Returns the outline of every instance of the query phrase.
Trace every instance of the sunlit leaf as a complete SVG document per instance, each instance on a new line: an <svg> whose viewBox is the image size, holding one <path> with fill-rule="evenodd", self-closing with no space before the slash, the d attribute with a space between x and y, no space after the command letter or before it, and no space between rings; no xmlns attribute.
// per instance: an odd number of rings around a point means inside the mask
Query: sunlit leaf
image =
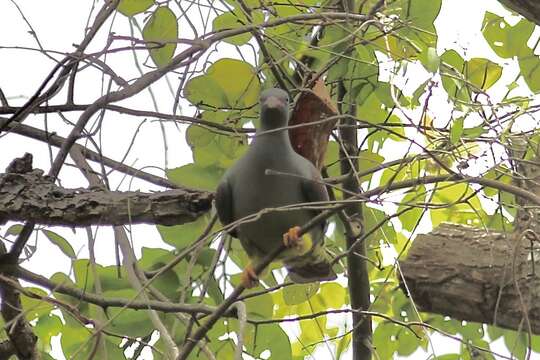
<svg viewBox="0 0 540 360"><path fill-rule="evenodd" d="M457 144L460 140L464 130L463 125L464 127L464 119L465 118L461 117L454 120L450 131L450 141L453 145Z"/></svg>
<svg viewBox="0 0 540 360"><path fill-rule="evenodd" d="M148 9L154 4L154 0L121 0L117 8L118 11L128 17L133 16L139 13L143 12Z"/></svg>
<svg viewBox="0 0 540 360"><path fill-rule="evenodd" d="M540 93L540 56L532 54L532 52L527 55L523 56L519 58L519 65L521 73L531 91L535 93Z"/></svg>
<svg viewBox="0 0 540 360"><path fill-rule="evenodd" d="M48 230L42 230L44 234L49 240L49 241L60 249L64 254L72 259L76 259L76 255L75 252L72 247L69 243L68 241L58 234L52 231Z"/></svg>
<svg viewBox="0 0 540 360"><path fill-rule="evenodd" d="M167 177L172 181L183 186L205 190L213 191L215 190L220 179L224 172L223 169L215 167L201 167L193 163L173 169L167 170Z"/></svg>
<svg viewBox="0 0 540 360"><path fill-rule="evenodd" d="M476 58L467 61L466 72L467 80L480 89L485 90L489 88L501 77L502 71L502 67L486 59Z"/></svg>
<svg viewBox="0 0 540 360"><path fill-rule="evenodd" d="M288 305L296 305L304 302L308 300L318 291L319 287L319 282L307 284L296 284L287 287L283 289L283 294L284 302Z"/></svg>
<svg viewBox="0 0 540 360"><path fill-rule="evenodd" d="M486 40L494 52L499 56L503 58L510 58L516 56L520 56L530 51L527 45L527 41L530 37L535 27L533 23L525 19L520 20L516 25L512 26L501 17L488 11L485 12L482 28L482 32Z"/></svg>
<svg viewBox="0 0 540 360"><path fill-rule="evenodd" d="M143 28L143 37L146 42L153 60L158 67L163 67L169 63L173 56L177 45L176 41L178 37L178 23L175 14L167 7L161 6L156 9Z"/></svg>

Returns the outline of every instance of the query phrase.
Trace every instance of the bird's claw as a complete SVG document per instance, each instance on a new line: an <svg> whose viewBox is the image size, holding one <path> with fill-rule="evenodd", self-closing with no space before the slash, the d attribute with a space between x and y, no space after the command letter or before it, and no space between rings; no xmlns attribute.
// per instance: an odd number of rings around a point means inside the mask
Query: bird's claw
<svg viewBox="0 0 540 360"><path fill-rule="evenodd" d="M303 240L301 236L299 235L301 228L298 226L289 229L283 236L283 242L286 248L295 248L299 250L302 249L303 245Z"/></svg>
<svg viewBox="0 0 540 360"><path fill-rule="evenodd" d="M245 287L243 288L249 289L254 287L258 285L259 281L258 277L252 265L248 264L244 269L241 275L241 284Z"/></svg>

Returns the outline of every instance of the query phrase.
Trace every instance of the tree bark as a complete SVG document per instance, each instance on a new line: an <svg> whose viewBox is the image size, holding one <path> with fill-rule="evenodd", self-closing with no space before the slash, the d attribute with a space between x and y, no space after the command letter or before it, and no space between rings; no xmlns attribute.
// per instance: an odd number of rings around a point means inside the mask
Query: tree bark
<svg viewBox="0 0 540 360"><path fill-rule="evenodd" d="M537 0L499 0L499 2L507 7L512 10L518 13L529 20L540 26L540 2Z"/></svg>
<svg viewBox="0 0 540 360"><path fill-rule="evenodd" d="M209 192L202 192L177 189L153 193L108 191L103 189L68 189L57 186L46 177L41 176L41 170L33 170L26 173L10 173L0 174L0 224L10 221L30 221L38 224L77 227L93 225L116 225L145 223L165 225L177 225L192 221L211 209L213 194Z"/></svg>
<svg viewBox="0 0 540 360"><path fill-rule="evenodd" d="M4 284L0 284L0 312L4 321L4 329L8 337L9 341L2 341L0 348L0 356L4 359L9 359L13 353L21 360L38 360L41 358L36 346L37 342L37 338L25 316L23 310L19 291L12 287ZM7 252L5 246L0 241L0 255L3 255ZM20 287L19 281L12 277L13 282Z"/></svg>
<svg viewBox="0 0 540 360"><path fill-rule="evenodd" d="M415 302L421 310L450 316L456 319L486 323L512 329L530 330L536 334L540 334L540 246L519 233L500 233L465 226L445 224L435 229L432 233L418 236L411 247L407 259L401 262L402 280L402 288L406 286ZM531 244L535 249L531 251Z"/></svg>

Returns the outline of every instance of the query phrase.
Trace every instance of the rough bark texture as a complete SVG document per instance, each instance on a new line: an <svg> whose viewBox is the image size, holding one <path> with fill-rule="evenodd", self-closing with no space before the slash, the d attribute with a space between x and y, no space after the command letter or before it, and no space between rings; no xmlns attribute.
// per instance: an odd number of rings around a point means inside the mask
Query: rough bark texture
<svg viewBox="0 0 540 360"><path fill-rule="evenodd" d="M514 234L497 233L464 226L445 224L436 229L432 233L418 236L415 240L406 260L401 262L401 269L407 286L416 304L424 311L447 315L457 319L493 324L506 328L528 330L528 326L524 314L527 314L532 332L540 335L540 268L538 244L535 244L534 263L531 258L531 242L527 239Z"/></svg>
<svg viewBox="0 0 540 360"><path fill-rule="evenodd" d="M0 350L0 356L4 359L9 359L13 353L21 360L33 360L40 359L39 353L36 346L37 338L32 331L32 328L26 319L23 311L19 291L12 287L4 285L0 285L0 300L1 298L0 310L4 323L4 329L9 340L1 343ZM0 242L0 255L6 254L6 250L3 244ZM13 281L18 284L17 280L13 277Z"/></svg>
<svg viewBox="0 0 540 360"><path fill-rule="evenodd" d="M540 1L536 0L499 0L499 2L533 22L540 25Z"/></svg>
<svg viewBox="0 0 540 360"><path fill-rule="evenodd" d="M108 191L101 189L67 189L59 187L41 175L40 169L25 173L10 173L0 174L0 224L10 221L28 221L46 225L59 225L75 227L94 225L115 225L145 223L168 225L175 225L193 221L202 214L210 210L213 194L208 192L199 192L177 189L153 193Z"/></svg>

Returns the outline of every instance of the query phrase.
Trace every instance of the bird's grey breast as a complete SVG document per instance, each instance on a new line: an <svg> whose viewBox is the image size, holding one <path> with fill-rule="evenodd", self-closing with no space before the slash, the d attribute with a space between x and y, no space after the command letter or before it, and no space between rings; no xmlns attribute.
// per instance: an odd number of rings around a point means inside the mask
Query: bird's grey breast
<svg viewBox="0 0 540 360"><path fill-rule="evenodd" d="M250 215L259 213L258 218L254 221L242 223L239 227L240 238L249 239L262 251L269 251L281 241L281 235L293 226L302 225L312 217L309 212L300 210L292 211L283 210L283 207L306 202L302 189L302 177L306 175L299 169L295 158L289 154L279 154L279 152L266 151L262 154L247 153L245 157L236 163L235 170L232 174L233 194L234 201L233 208L235 219L240 219ZM273 170L283 174L268 174L266 170Z"/></svg>

